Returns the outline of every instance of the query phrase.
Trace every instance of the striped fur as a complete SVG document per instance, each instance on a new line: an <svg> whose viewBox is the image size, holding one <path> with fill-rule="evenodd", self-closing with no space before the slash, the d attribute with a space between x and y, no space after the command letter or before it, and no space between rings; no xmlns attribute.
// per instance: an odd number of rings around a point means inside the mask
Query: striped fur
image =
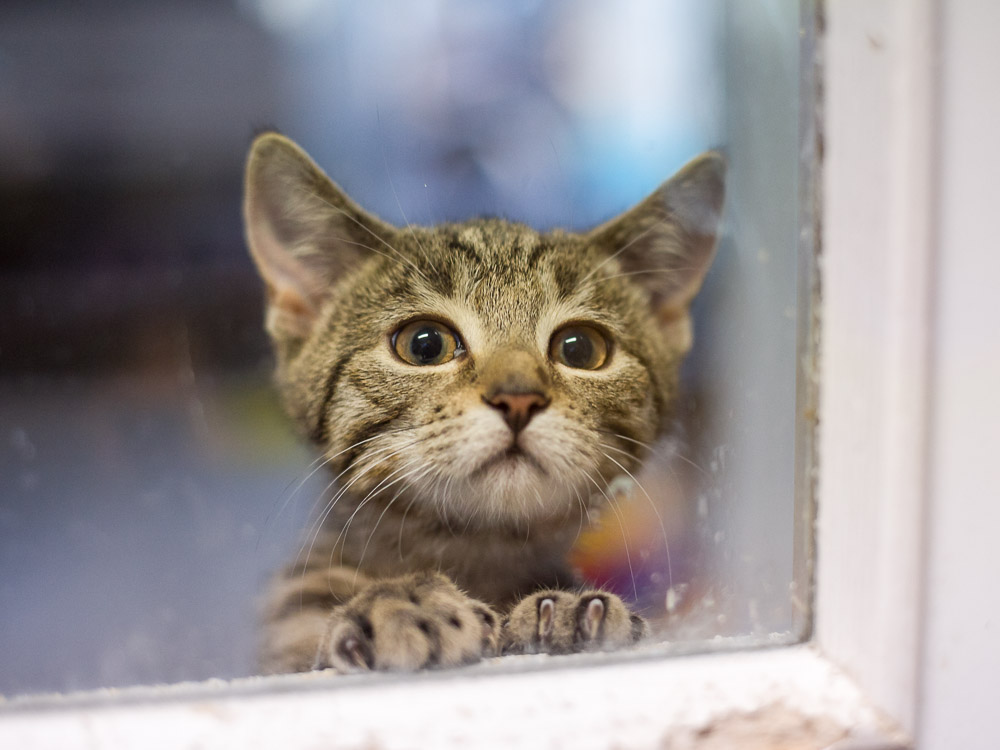
<svg viewBox="0 0 1000 750"><path fill-rule="evenodd" d="M691 342L688 306L712 260L723 191L723 161L714 153L699 157L636 208L586 234L540 233L520 224L490 218L433 227L394 227L363 211L329 180L295 144L271 132L256 139L248 160L245 211L249 247L268 290L268 325L277 357L277 384L287 411L326 459L335 481L305 558L277 578L267 608L262 667L269 672L328 666L343 668L408 668L465 662L511 641L495 616L534 592L573 585L564 560L583 522L606 503L606 484L623 470L636 471L646 448L664 429L676 398L679 365ZM433 367L409 365L393 352L392 335L408 322L423 319L441 322L459 335L465 353ZM570 323L586 323L610 341L606 364L594 371L569 367L549 355L553 335ZM580 611L590 618L600 609L603 624L586 631L610 644L628 641L637 628L617 602L592 604L599 592L591 592ZM536 395L538 404L526 426L516 434L492 398L495 393ZM563 621L533 599L527 606ZM417 605L399 593L421 590Z"/></svg>

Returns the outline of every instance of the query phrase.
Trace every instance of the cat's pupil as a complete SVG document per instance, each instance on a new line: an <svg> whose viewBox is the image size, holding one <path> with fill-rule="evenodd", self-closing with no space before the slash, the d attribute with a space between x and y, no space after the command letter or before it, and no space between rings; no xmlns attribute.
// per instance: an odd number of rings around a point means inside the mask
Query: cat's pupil
<svg viewBox="0 0 1000 750"><path fill-rule="evenodd" d="M587 366L591 361L594 353L592 343L588 337L582 334L569 334L563 341L562 349L563 357L568 365L582 368Z"/></svg>
<svg viewBox="0 0 1000 750"><path fill-rule="evenodd" d="M439 357L444 349L445 344L441 332L434 328L426 327L419 330L413 335L410 345L410 351L414 359L422 363L431 363Z"/></svg>

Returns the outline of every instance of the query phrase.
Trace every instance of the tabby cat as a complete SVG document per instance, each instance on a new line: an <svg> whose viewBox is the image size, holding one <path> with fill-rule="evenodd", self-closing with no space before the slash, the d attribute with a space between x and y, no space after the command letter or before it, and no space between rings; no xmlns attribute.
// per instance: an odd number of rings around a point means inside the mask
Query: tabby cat
<svg viewBox="0 0 1000 750"><path fill-rule="evenodd" d="M296 144L276 133L264 133L252 144L246 171L245 218L249 248L267 288L267 326L277 357L277 383L285 409L322 453L337 487L301 556L272 586L267 607L261 667L268 673L335 667L339 671L411 669L465 664L489 655L513 652L565 653L633 644L646 633L646 623L613 594L580 588L565 562L582 524L608 502L607 484L623 471L636 472L650 444L666 429L677 394L679 364L692 343L688 308L713 258L724 189L724 161L715 152L700 156L633 209L587 233L537 232L526 226L491 218L425 228L388 225L353 203Z"/></svg>

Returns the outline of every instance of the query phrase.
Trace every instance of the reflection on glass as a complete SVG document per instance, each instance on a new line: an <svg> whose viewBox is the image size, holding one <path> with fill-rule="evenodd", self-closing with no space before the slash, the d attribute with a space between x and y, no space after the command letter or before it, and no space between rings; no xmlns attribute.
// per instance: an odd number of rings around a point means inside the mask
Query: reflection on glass
<svg viewBox="0 0 1000 750"><path fill-rule="evenodd" d="M539 227L590 227L640 200L691 156L722 144L730 161L725 237L694 309L695 336L675 431L640 480L657 505L670 549L645 502L629 504L619 524L597 527L582 537L571 559L584 576L636 602L666 641L694 645L719 635L790 639L804 627L802 579L796 565L796 344L799 334L799 17L777 2L575 3L297 3L253 0L233 5L87 9L52 3L6 3L0 14L0 205L5 225L0 282L0 693L8 694L244 675L255 672L257 598L271 572L294 556L327 477L310 474L313 455L292 433L270 386L272 363L262 325L262 292L243 243L239 206L243 160L253 127L274 125L298 140L362 206L396 224L426 224L486 214L513 217Z"/></svg>

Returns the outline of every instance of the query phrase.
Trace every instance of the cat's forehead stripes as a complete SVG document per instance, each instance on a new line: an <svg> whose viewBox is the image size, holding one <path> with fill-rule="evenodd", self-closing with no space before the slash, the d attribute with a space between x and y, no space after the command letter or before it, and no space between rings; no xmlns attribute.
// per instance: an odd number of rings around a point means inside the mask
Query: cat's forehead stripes
<svg viewBox="0 0 1000 750"><path fill-rule="evenodd" d="M526 227L493 220L480 220L466 225L453 226L450 232L423 236L412 257L421 261L422 275L406 274L406 285L393 287L395 301L400 301L399 292L419 302L429 316L441 316L456 325L468 344L478 350L532 342L538 337L544 350L554 327L570 319L590 319L609 324L606 301L597 299L595 285L581 284L587 264L581 264L582 243L566 235L543 235Z"/></svg>

